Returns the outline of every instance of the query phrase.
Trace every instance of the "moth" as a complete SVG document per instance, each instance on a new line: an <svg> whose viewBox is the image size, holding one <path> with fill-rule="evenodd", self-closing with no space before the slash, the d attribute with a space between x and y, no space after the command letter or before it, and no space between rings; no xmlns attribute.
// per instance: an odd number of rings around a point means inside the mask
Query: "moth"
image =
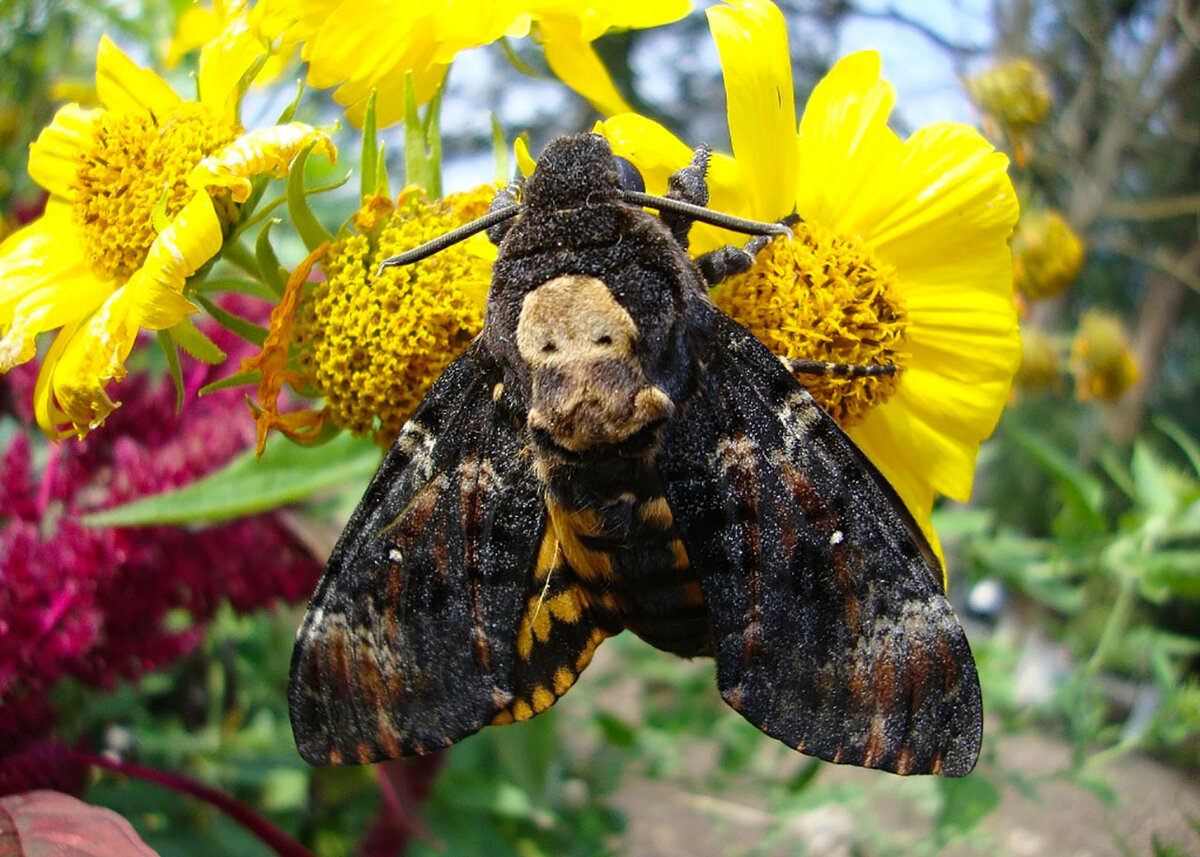
<svg viewBox="0 0 1200 857"><path fill-rule="evenodd" d="M755 251L787 227L739 220L705 209L707 149L672 178L665 198L642 194L637 173L594 134L552 141L523 187L502 190L486 217L384 264L406 264L485 228L498 247L482 333L442 374L388 452L332 554L297 636L289 680L290 715L300 754L313 764L367 763L441 749L489 725L527 719L546 710L574 684L603 640L627 628L655 647L679 656L715 658L718 692L748 722L797 750L826 760L907 774L966 775L976 764L983 730L977 671L964 633L944 594L939 562L891 486L795 379L790 369L870 373L870 367L788 366L709 300L708 285L750 266ZM727 247L692 260L686 252L688 231L696 218L759 235L743 249Z"/></svg>

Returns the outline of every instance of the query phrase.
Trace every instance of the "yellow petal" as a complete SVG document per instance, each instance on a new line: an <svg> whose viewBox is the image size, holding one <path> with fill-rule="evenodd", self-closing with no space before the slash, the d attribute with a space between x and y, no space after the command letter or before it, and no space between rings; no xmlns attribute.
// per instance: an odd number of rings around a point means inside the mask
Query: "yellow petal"
<svg viewBox="0 0 1200 857"><path fill-rule="evenodd" d="M180 103L181 99L171 89L154 71L140 68L106 36L102 36L97 57L97 90L101 103L109 110L147 116L163 116Z"/></svg>
<svg viewBox="0 0 1200 857"><path fill-rule="evenodd" d="M798 155L797 208L800 215L847 234L862 234L861 226L879 215L872 209L881 188L888 185L899 140L886 124L895 99L892 86L879 78L879 56L872 51L849 55L837 63L813 91L801 119Z"/></svg>
<svg viewBox="0 0 1200 857"><path fill-rule="evenodd" d="M254 130L245 134L215 154L205 158L196 166L188 177L188 185L199 190L222 187L230 189L232 198L239 203L247 199L252 189L251 178L269 172L276 177L285 176L297 154L307 145L313 144L312 153L323 155L336 164L337 153L328 135L304 123L294 122L286 125Z"/></svg>
<svg viewBox="0 0 1200 857"><path fill-rule="evenodd" d="M186 279L220 251L223 238L221 225L210 197L204 193L197 193L192 199L154 240L141 269L136 273L175 292L181 292Z"/></svg>
<svg viewBox="0 0 1200 857"><path fill-rule="evenodd" d="M524 137L518 136L514 143L514 152L518 168L522 175L527 178L531 175L536 167L536 162L529 151L527 142Z"/></svg>
<svg viewBox="0 0 1200 857"><path fill-rule="evenodd" d="M109 381L122 379L125 375L124 362L134 343L138 328L129 319L130 293L123 287L115 292L75 333L66 343L52 370L51 391L56 403L81 437L89 430L97 427L118 404L108 397L104 387Z"/></svg>
<svg viewBox="0 0 1200 857"><path fill-rule="evenodd" d="M35 338L39 333L57 328L85 317L96 309L113 291L113 282L98 280L86 265L81 263L71 267L55 270L46 280L48 284L27 293L11 308L11 319L0 342L0 372L4 372L33 358L37 352Z"/></svg>
<svg viewBox="0 0 1200 857"><path fill-rule="evenodd" d="M528 4L511 0L453 0L429 10L434 26L433 41L436 47L432 62L444 65L450 64L460 50L490 43L502 37L517 38L528 35L533 17L526 8Z"/></svg>
<svg viewBox="0 0 1200 857"><path fill-rule="evenodd" d="M181 14L176 24L175 31L170 42L164 62L167 69L174 69L185 55L199 48L219 35L222 28L222 19L213 11L197 5L191 5Z"/></svg>
<svg viewBox="0 0 1200 857"><path fill-rule="evenodd" d="M588 101L601 115L611 115L631 111L629 107L616 88L606 68L597 55L589 42L581 38L578 21L566 19L541 18L537 24L547 62L556 76Z"/></svg>
<svg viewBox="0 0 1200 857"><path fill-rule="evenodd" d="M1019 214L1017 197L1007 173L1008 160L975 131L963 125L939 124L920 129L896 151L892 180L882 187L878 203L879 217L871 225L866 236L880 256L913 276L935 282L946 280L947 269L970 270L971 260L989 252L997 263L1012 265L1007 243ZM1011 298L1011 271L998 286Z"/></svg>
<svg viewBox="0 0 1200 857"><path fill-rule="evenodd" d="M726 89L729 126L734 154L743 166L744 194L750 198L750 210L758 219L775 220L790 214L794 207L797 176L795 111L790 58L785 21L777 8L765 0L735 0L728 6L711 7L706 14L720 54Z"/></svg>
<svg viewBox="0 0 1200 857"><path fill-rule="evenodd" d="M75 104L68 104L58 110L50 125L43 129L38 138L30 147L28 170L31 177L51 194L67 200L74 199L72 184L75 180L80 163L79 156L91 143L93 135L93 122L101 114L100 110L82 108Z"/></svg>
<svg viewBox="0 0 1200 857"><path fill-rule="evenodd" d="M79 239L72 220L70 204L51 197L42 217L11 235L0 246L0 323L6 323L11 316L11 307L27 292L44 284L63 270L81 264L83 260Z"/></svg>
<svg viewBox="0 0 1200 857"><path fill-rule="evenodd" d="M39 426L47 436L53 439L61 439L74 433L72 429L64 429L63 425L70 422L65 413L57 406L53 396L53 376L60 357L80 326L77 322L63 328L55 338L43 359L41 369L36 380L33 401L35 418Z"/></svg>
<svg viewBox="0 0 1200 857"><path fill-rule="evenodd" d="M348 0L338 6L322 24L305 46L304 56L310 63L308 83L319 88L329 88L344 81L375 82L382 91L386 89L397 91L403 98L405 70L423 67L434 59L436 23L429 11L420 3L389 4L371 0L367 2Z"/></svg>
<svg viewBox="0 0 1200 857"><path fill-rule="evenodd" d="M197 307L172 288L151 278L142 271L138 271L125 286L130 295L128 307L128 322L130 326L150 330L161 330L173 327L182 321L185 317L198 310Z"/></svg>
<svg viewBox="0 0 1200 857"><path fill-rule="evenodd" d="M238 123L242 80L255 64L268 53L266 44L249 27L244 16L237 16L228 20L218 35L202 47L199 60L198 81L199 101L211 109L227 125L235 127Z"/></svg>
<svg viewBox="0 0 1200 857"><path fill-rule="evenodd" d="M272 40L281 37L285 43L309 40L324 22L328 20L343 0L259 0L250 9L248 19L251 27Z"/></svg>

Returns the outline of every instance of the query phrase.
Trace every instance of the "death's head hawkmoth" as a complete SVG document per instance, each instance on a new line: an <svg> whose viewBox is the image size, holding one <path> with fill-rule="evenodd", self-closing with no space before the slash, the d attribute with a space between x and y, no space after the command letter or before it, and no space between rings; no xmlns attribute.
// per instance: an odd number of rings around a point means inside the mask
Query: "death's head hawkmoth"
<svg viewBox="0 0 1200 857"><path fill-rule="evenodd" d="M388 263L407 263L485 227L498 246L483 332L437 381L387 454L336 546L297 636L289 688L291 718L300 754L311 763L366 763L440 749L489 725L527 719L547 709L572 686L602 640L626 628L668 653L715 657L717 686L726 702L766 734L817 758L904 773L967 774L978 759L982 729L980 689L968 642L944 594L939 563L894 490L776 357L711 302L707 285L750 265L763 237L691 260L685 249L694 218L765 236L789 230L706 212L706 149L672 178L666 198L646 196L602 138L587 134L552 141L524 186L501 191L486 218Z"/></svg>

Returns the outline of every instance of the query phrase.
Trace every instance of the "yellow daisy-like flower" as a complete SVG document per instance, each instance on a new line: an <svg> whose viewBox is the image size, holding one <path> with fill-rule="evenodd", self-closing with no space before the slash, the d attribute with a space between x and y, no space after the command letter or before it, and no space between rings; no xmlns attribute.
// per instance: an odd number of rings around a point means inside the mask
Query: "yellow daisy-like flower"
<svg viewBox="0 0 1200 857"><path fill-rule="evenodd" d="M387 269L376 278L377 265L386 257L412 248L485 214L497 187L489 185L430 202L419 188L409 188L394 202L378 196L366 198L354 221L360 232L335 241L291 278L279 311L272 316L270 338L262 353L242 368L262 370L259 398L259 449L271 427L301 442L315 436L327 421L359 435L369 434L382 448L390 445L438 376L482 329L492 261L466 244L459 244L417 264ZM278 412L277 399L283 383L325 399L324 411ZM318 262L326 278L304 291L311 263Z"/></svg>
<svg viewBox="0 0 1200 857"><path fill-rule="evenodd" d="M931 125L903 140L886 126L895 95L881 76L879 56L868 51L842 59L814 89L797 129L785 24L778 10L764 0L739 0L707 11L724 69L733 157L714 154L709 172L710 208L760 220L776 220L796 211L802 219L792 242L774 241L750 272L719 288L714 298L778 354L824 361L895 364L898 374L858 386L823 387L810 376L798 376L840 420L854 440L889 480L936 548L930 513L936 493L964 500L970 496L978 444L994 429L1021 357L1008 240L1018 215L1017 199L1006 172L1007 160L971 128L952 124ZM649 190L662 192L669 174L688 162L688 147L647 119L624 114L600 127L617 151L641 168ZM744 237L698 225L693 231L693 252L745 241Z"/></svg>
<svg viewBox="0 0 1200 857"><path fill-rule="evenodd" d="M326 136L305 125L245 133L238 123L238 82L266 49L237 23L202 51L198 82L200 101L182 100L155 72L139 68L106 37L98 48L96 87L101 107L86 110L73 103L62 108L30 149L29 174L51 194L43 217L8 238L0 248L0 372L34 358L38 333L60 329L43 362L35 394L35 410L40 427L53 437L87 433L118 405L107 396L106 385L125 376L124 363L140 329L161 330L175 326L197 308L182 295L185 281L219 252L252 176L285 168L301 148L311 144L331 158L335 154Z"/></svg>
<svg viewBox="0 0 1200 857"><path fill-rule="evenodd" d="M1117 401L1138 379L1138 370L1125 328L1119 318L1099 310L1088 310L1081 319L1071 347L1070 365L1076 380L1076 397L1082 401L1097 399L1109 402Z"/></svg>
<svg viewBox="0 0 1200 857"><path fill-rule="evenodd" d="M1082 240L1074 231L1061 213L1051 210L1025 212L1022 217L1012 240L1014 277L1016 286L1023 295L1032 300L1048 298L1058 294L1071 285L1081 268L1084 260L1085 248Z"/></svg>
<svg viewBox="0 0 1200 857"><path fill-rule="evenodd" d="M338 87L333 98L347 107L347 118L361 127L370 92L377 91L377 121L381 128L404 118L406 77L411 72L416 99L423 104L432 97L458 52L502 39L532 36L542 44L547 62L556 75L606 115L629 110L590 43L609 30L653 27L677 20L689 12L690 0L647 3L634 0L590 0L580 3L557 0L447 0L395 3L384 0L261 0L250 15L263 32L288 42L303 41L302 58L309 63L308 83L319 88Z"/></svg>
<svg viewBox="0 0 1200 857"><path fill-rule="evenodd" d="M1007 134L1017 163L1023 165L1027 162L1030 149L1030 131L1045 119L1052 104L1052 95L1048 79L1043 71L1027 58L1017 58L1004 61L968 79L966 85L969 95L985 114L988 126L999 126L989 129Z"/></svg>

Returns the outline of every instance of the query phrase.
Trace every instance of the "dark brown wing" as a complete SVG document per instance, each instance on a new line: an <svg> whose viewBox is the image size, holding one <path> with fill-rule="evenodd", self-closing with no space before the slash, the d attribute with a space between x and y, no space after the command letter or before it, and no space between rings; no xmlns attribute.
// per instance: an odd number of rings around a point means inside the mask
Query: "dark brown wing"
<svg viewBox="0 0 1200 857"><path fill-rule="evenodd" d="M966 774L973 768L981 746L981 701L976 669L963 631L942 592L940 571L911 519L881 475L760 342L724 315L716 320L717 341L699 394L665 430L659 464L672 510L709 606L716 640L718 685L725 700L761 730L804 752L823 759L904 773Z"/></svg>
<svg viewBox="0 0 1200 857"><path fill-rule="evenodd" d="M480 357L478 343L446 370L388 453L338 543L296 638L289 689L291 718L300 754L311 763L364 763L438 749L477 731L510 706L522 688L512 686L519 658L515 638L526 607L545 517L542 489L531 470L521 433L491 398L497 378Z"/></svg>

